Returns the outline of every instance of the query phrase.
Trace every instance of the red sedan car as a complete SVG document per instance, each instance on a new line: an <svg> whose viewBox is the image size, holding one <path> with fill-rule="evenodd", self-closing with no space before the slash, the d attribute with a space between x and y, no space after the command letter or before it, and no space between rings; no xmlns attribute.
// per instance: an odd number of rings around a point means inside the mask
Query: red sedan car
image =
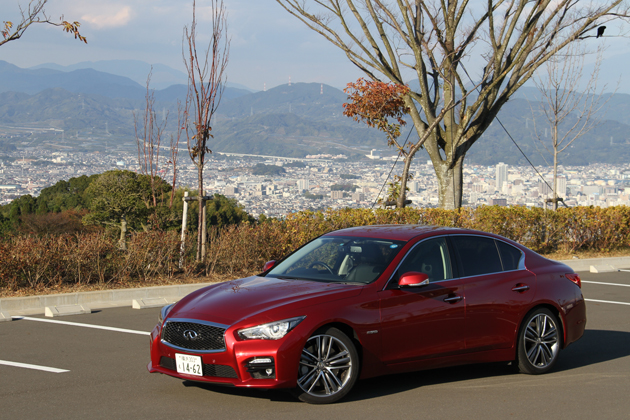
<svg viewBox="0 0 630 420"><path fill-rule="evenodd" d="M291 388L301 400L312 403L332 403L345 396L358 379L393 373L481 362L516 361L521 372L535 374L547 372L555 364L560 350L579 339L585 330L586 314L580 279L568 266L546 259L523 246L500 236L476 231L412 225L388 225L350 228L328 233L308 243L277 264L269 262L262 274L205 287L162 309L159 323L151 333L151 360L147 369L182 379L242 387L271 388Z"/></svg>

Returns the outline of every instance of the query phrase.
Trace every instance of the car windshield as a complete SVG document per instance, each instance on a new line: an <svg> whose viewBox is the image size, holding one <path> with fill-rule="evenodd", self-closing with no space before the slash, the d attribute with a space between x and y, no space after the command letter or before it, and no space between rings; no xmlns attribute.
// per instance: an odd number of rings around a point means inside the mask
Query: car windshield
<svg viewBox="0 0 630 420"><path fill-rule="evenodd" d="M289 278L328 282L351 283L359 283L366 284L375 281L386 268L404 245L404 241L399 241L369 238L332 236L318 238L304 246L288 257L271 270L266 276L280 278Z"/></svg>

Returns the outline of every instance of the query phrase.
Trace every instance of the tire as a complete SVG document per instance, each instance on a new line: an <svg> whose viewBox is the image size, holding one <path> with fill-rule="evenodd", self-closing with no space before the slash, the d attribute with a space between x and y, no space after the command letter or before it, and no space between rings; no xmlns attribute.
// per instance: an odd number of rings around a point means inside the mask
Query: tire
<svg viewBox="0 0 630 420"><path fill-rule="evenodd" d="M518 338L517 360L519 371L526 374L542 374L547 372L552 369L557 360L561 346L561 341L562 331L557 317L549 310L545 308L538 308L527 314L521 327Z"/></svg>
<svg viewBox="0 0 630 420"><path fill-rule="evenodd" d="M335 402L341 399L352 389L359 375L359 356L351 339L341 331L333 327L329 327L318 331L306 341L298 367L298 386L293 392L301 401L313 404L326 404Z"/></svg>

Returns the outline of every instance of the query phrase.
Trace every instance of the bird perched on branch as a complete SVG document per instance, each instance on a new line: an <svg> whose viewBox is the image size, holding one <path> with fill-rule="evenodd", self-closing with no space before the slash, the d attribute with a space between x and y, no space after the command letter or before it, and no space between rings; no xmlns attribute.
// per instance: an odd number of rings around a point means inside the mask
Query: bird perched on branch
<svg viewBox="0 0 630 420"><path fill-rule="evenodd" d="M597 28L597 34L596 38L598 38L604 35L604 32L606 28L606 26L601 26Z"/></svg>

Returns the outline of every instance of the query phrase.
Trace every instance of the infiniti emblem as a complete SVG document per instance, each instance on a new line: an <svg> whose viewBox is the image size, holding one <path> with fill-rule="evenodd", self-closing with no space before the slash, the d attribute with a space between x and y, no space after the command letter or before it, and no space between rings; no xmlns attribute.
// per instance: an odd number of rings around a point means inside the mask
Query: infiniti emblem
<svg viewBox="0 0 630 420"><path fill-rule="evenodd" d="M197 340L199 338L199 334L196 331L192 330L186 330L183 332L183 336L186 340L191 341Z"/></svg>

